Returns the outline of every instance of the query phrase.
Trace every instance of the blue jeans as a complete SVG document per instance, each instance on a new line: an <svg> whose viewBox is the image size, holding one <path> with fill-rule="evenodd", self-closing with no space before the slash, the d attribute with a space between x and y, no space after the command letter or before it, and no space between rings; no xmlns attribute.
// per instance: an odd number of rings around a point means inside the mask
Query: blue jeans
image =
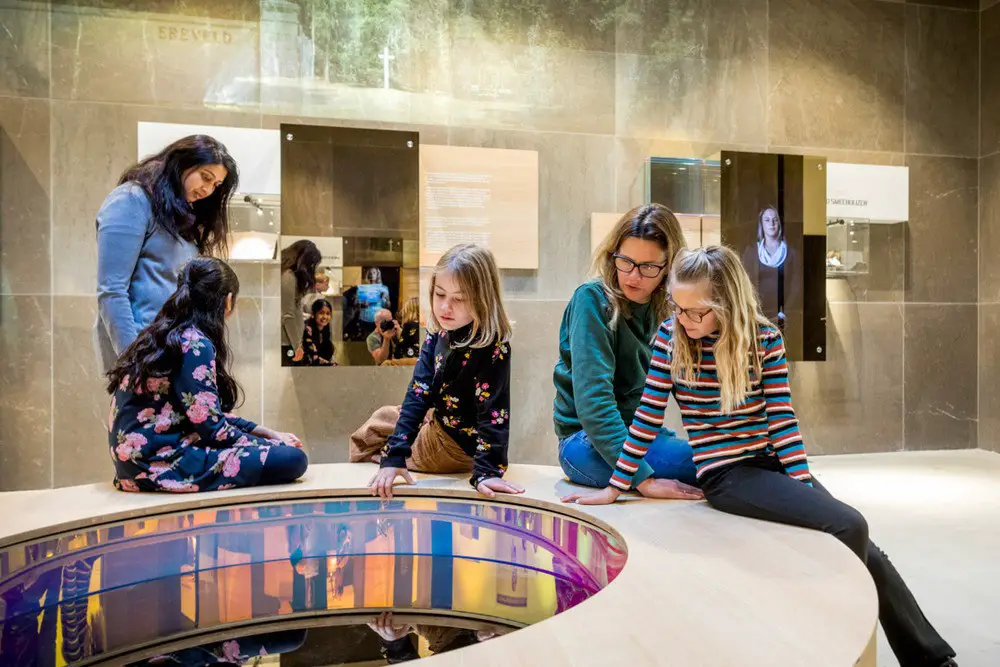
<svg viewBox="0 0 1000 667"><path fill-rule="evenodd" d="M612 473L612 468L601 456L591 444L583 429L559 442L559 464L571 482L581 485L602 488L608 486ZM688 484L696 485L696 468L692 458L692 451L687 441L676 437L671 431L664 429L656 436L644 460L653 468L653 478L675 479Z"/></svg>

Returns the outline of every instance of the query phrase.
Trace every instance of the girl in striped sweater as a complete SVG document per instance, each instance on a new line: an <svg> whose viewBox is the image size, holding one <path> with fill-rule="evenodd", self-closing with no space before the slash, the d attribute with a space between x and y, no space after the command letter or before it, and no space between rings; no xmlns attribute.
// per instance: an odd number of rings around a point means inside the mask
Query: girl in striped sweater
<svg viewBox="0 0 1000 667"><path fill-rule="evenodd" d="M669 396L673 394L679 405L696 464L698 481L708 503L723 512L823 531L836 536L865 562L878 590L880 618L889 642L902 667L942 667L954 665L954 651L931 626L903 581L884 553L869 540L867 522L857 510L837 500L811 476L790 394L784 346L780 331L762 315L756 292L737 255L727 247L713 246L697 250L682 250L672 265L669 283L673 315L659 326L644 392L608 486L601 491L568 495L563 501L585 504L609 504L630 488L632 477L661 427Z"/></svg>

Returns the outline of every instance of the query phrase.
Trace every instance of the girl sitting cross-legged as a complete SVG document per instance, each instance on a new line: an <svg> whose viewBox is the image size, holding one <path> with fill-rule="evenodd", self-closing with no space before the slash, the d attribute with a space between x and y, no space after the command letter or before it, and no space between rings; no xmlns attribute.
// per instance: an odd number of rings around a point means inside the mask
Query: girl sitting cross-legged
<svg viewBox="0 0 1000 667"><path fill-rule="evenodd" d="M110 454L115 466L115 486L122 491L193 492L292 482L304 473L309 462L296 435L280 433L226 413L239 403L241 391L229 368L230 353L226 338L226 321L233 311L240 285L234 271L223 261L212 258L195 258L182 268L177 288L148 327L144 328L108 374L112 402L109 423Z"/></svg>

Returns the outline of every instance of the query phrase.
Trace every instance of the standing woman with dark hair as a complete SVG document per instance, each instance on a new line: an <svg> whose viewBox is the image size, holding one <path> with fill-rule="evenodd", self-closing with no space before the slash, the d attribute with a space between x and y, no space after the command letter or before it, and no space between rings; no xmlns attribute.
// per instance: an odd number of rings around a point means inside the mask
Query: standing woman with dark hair
<svg viewBox="0 0 1000 667"><path fill-rule="evenodd" d="M311 241L303 239L295 242L281 252L282 366L296 365L304 359L304 349L302 345L304 330L304 318L302 312L302 298L313 289L316 270L322 259L322 255L317 246Z"/></svg>
<svg viewBox="0 0 1000 667"><path fill-rule="evenodd" d="M103 372L112 368L121 354L136 338L140 330L150 323L176 288L179 270L192 258L200 254L225 255L229 230L228 203L238 183L238 166L221 143L206 135L193 135L177 141L126 170L99 210L96 222L98 253L98 318L95 324L95 344Z"/></svg>

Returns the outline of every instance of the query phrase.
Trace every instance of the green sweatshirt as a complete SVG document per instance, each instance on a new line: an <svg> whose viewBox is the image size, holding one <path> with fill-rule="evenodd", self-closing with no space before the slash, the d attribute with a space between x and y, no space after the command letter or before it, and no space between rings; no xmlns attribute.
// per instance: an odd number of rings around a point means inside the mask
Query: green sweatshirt
<svg viewBox="0 0 1000 667"><path fill-rule="evenodd" d="M554 370L556 393L554 404L554 430L560 440L581 430L585 431L592 446L613 469L627 437L627 429L640 402L652 353L651 341L659 323L654 320L649 304L633 304L629 316L620 316L615 330L610 327L609 303L599 280L593 280L577 288L564 313L560 329L559 359ZM650 477L653 471L644 460L633 478L634 486Z"/></svg>

